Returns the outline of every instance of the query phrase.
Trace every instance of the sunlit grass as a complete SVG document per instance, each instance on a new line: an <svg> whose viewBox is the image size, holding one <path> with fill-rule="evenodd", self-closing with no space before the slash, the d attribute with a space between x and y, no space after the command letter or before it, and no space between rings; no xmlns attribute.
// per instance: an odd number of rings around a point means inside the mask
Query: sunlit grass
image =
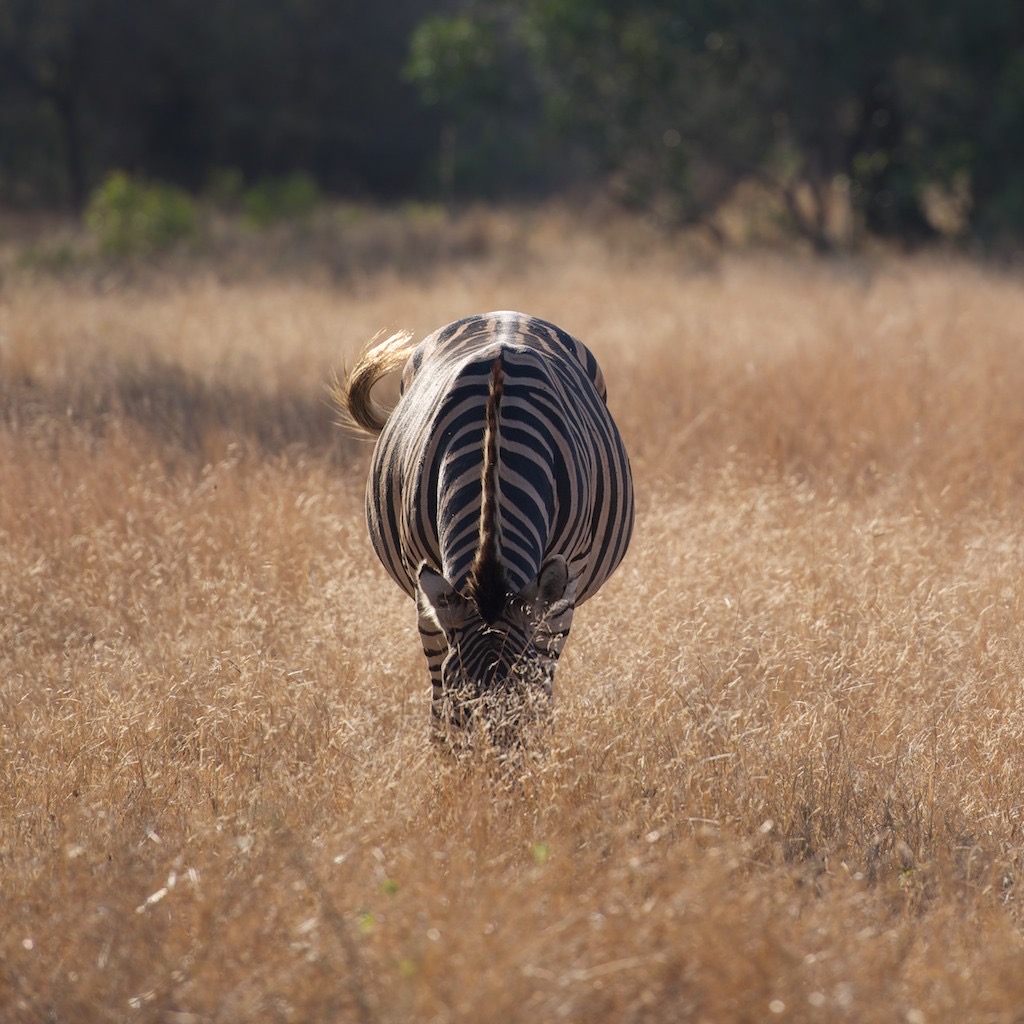
<svg viewBox="0 0 1024 1024"><path fill-rule="evenodd" d="M731 256L701 269L671 249L599 243L541 219L526 232L518 261L489 258L407 278L384 273L351 286L263 277L226 283L201 275L100 288L95 282L12 276L0 294L0 844L0 1018L15 1021L759 1020L1012 1021L1024 1002L1020 902L1024 775L1024 537L1019 526L1024 483L1024 293L1016 279L960 261L889 259L849 266ZM374 561L361 516L368 449L336 429L325 389L331 376L379 329L426 330L467 312L516 307L553 320L588 341L606 370L612 407L633 457L639 504L635 544L617 576L578 615L556 678L554 718L543 757L523 759L514 777L488 759L447 759L429 740L429 691L411 605Z"/></svg>

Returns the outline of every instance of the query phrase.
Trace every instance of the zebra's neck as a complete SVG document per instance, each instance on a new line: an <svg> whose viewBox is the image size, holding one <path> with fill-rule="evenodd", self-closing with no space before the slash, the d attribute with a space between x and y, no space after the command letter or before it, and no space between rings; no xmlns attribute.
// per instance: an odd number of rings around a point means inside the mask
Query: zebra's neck
<svg viewBox="0 0 1024 1024"><path fill-rule="evenodd" d="M482 486L478 545L470 570L468 585L469 596L486 622L493 622L501 613L507 601L508 583L501 559L500 484L500 427L499 416L505 376L500 355L492 364L485 418L481 480Z"/></svg>

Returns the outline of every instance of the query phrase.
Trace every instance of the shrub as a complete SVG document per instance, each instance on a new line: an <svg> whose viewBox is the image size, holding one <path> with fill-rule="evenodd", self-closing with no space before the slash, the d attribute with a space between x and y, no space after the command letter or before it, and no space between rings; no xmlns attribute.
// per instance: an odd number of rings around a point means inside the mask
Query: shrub
<svg viewBox="0 0 1024 1024"><path fill-rule="evenodd" d="M184 191L168 184L142 182L121 171L115 171L92 193L85 215L86 226L97 235L101 249L111 255L122 257L141 252L163 250L179 242L192 238L197 233L198 221L194 203Z"/></svg>
<svg viewBox="0 0 1024 1024"><path fill-rule="evenodd" d="M241 171L232 167L219 167L213 169L209 175L203 193L205 198L221 209L237 212L243 204L246 191L244 177Z"/></svg>
<svg viewBox="0 0 1024 1024"><path fill-rule="evenodd" d="M284 220L300 220L308 217L321 199L321 193L315 181L308 175L298 172L283 177L265 179L249 189L244 196L244 209L249 220L259 226L266 226Z"/></svg>

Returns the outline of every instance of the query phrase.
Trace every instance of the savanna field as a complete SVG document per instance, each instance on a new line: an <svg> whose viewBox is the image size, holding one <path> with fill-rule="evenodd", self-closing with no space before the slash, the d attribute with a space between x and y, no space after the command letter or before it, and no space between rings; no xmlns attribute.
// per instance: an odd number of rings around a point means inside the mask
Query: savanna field
<svg viewBox="0 0 1024 1024"><path fill-rule="evenodd" d="M51 270L8 258L0 288L0 1020L15 1022L686 1022L1011 1022L1024 1020L1024 297L1020 272L952 256L879 254L839 259L688 248L622 225L586 233L563 211L433 224L410 235L396 223L361 228L361 250L298 261L236 254L133 270ZM632 458L638 503L634 543L618 574L578 612L556 676L554 722L545 750L505 768L484 751L457 759L429 742L429 686L412 605L375 561L362 516L369 445L336 428L327 388L378 330L428 331L466 313L515 308L552 320L587 342L603 365L612 409Z"/></svg>

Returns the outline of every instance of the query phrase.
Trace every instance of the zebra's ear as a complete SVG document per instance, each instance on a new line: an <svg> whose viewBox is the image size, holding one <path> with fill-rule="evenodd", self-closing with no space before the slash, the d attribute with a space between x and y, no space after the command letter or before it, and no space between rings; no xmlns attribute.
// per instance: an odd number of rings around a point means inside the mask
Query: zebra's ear
<svg viewBox="0 0 1024 1024"><path fill-rule="evenodd" d="M569 589L569 577L566 559L561 555L553 555L544 562L536 581L525 586L520 595L521 599L540 608L548 608L566 597Z"/></svg>
<svg viewBox="0 0 1024 1024"><path fill-rule="evenodd" d="M424 564L419 571L420 608L434 619L443 630L451 630L465 623L472 611L471 603L456 591L443 576Z"/></svg>

